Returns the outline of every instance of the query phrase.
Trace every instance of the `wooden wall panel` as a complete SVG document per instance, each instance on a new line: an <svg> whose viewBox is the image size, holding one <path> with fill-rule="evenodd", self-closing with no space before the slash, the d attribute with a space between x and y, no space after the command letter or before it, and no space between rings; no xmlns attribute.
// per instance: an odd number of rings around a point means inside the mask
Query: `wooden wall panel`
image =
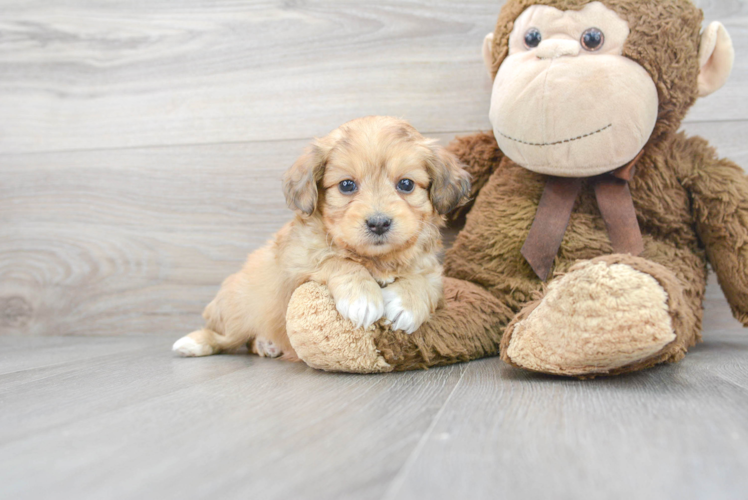
<svg viewBox="0 0 748 500"><path fill-rule="evenodd" d="M290 215L282 199L279 179L312 135L323 135L347 119L369 113L395 114L409 118L421 130L446 142L457 134L490 128L487 118L490 84L480 59L480 42L494 22L500 2L415 1L405 2L198 2L95 2L80 0L57 4L35 0L0 0L0 333L116 335L163 332L175 335L200 324L199 313L225 276L239 268L247 253L261 245ZM738 51L735 73L725 89L697 104L684 128L709 138L722 154L748 166L748 4L743 1L701 1L709 19L720 19L729 27Z"/></svg>
<svg viewBox="0 0 748 500"><path fill-rule="evenodd" d="M35 1L3 0L0 27L0 152L48 151L308 138L323 133L354 117L370 114L390 114L405 117L427 133L488 128L487 114L490 83L480 57L482 39L493 27L502 1L335 1L97 2L78 0L64 3ZM748 115L748 58L740 56L748 52L748 7L745 1L699 1L709 20L721 20L731 30L739 55L733 78L722 91L698 104L688 121L745 119Z"/></svg>

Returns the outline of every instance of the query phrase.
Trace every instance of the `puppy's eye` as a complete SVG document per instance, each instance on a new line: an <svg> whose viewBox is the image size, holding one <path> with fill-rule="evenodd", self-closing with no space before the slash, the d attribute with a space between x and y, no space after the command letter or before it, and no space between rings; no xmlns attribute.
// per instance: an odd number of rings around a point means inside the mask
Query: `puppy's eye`
<svg viewBox="0 0 748 500"><path fill-rule="evenodd" d="M357 189L356 183L352 180L344 180L339 183L339 189L341 193L346 194L350 194L354 193Z"/></svg>
<svg viewBox="0 0 748 500"><path fill-rule="evenodd" d="M397 183L397 187L398 191L405 193L409 193L413 191L415 187L415 182L409 179L402 179Z"/></svg>

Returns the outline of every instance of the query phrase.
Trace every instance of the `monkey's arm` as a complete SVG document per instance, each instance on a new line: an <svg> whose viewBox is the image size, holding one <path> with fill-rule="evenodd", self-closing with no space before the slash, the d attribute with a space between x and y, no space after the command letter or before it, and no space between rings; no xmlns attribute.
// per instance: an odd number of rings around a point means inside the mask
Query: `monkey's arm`
<svg viewBox="0 0 748 500"><path fill-rule="evenodd" d="M448 223L453 222L469 211L480 190L486 183L499 164L503 157L492 132L488 133L479 133L468 136L458 137L448 145L447 149L458 157L471 177L471 191L469 201L451 212L447 215Z"/></svg>
<svg viewBox="0 0 748 500"><path fill-rule="evenodd" d="M703 138L695 137L687 140L684 144L686 155L693 159L692 168L682 178L683 185L691 192L692 203L697 231L706 248L708 259L717 275L721 287L731 307L733 314L743 325L748 326L748 178L743 170L730 160L718 158L714 149Z"/></svg>

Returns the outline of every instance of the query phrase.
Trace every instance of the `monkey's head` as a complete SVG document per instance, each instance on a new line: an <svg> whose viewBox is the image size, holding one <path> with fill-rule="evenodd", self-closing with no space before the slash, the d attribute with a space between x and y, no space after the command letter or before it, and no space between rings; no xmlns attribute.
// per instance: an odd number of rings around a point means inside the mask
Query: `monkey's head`
<svg viewBox="0 0 748 500"><path fill-rule="evenodd" d="M500 14L495 32L486 36L483 49L484 61L494 80L490 116L496 138L501 149L510 159L530 170L549 175L583 177L604 173L631 162L648 143L653 143L680 126L681 121L698 96L704 96L722 87L731 71L734 54L729 35L720 23L713 23L701 34L702 12L688 0L605 0L592 2L579 0L508 0Z"/></svg>

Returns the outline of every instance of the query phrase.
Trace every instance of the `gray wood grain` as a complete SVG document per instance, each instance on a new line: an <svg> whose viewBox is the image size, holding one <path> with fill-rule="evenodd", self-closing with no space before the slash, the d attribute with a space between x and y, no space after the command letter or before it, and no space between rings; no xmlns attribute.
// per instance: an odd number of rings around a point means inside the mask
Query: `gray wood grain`
<svg viewBox="0 0 748 500"><path fill-rule="evenodd" d="M585 382L563 380L528 374L489 360L471 364L459 389L446 405L437 424L422 439L422 446L383 498L458 498L484 497L489 490L511 498L543 499L550 495L557 499L608 498L744 499L748 488L748 433L746 415L748 408L748 375L745 365L748 344L744 337L738 342L695 349L681 364L663 367L626 377ZM712 372L714 366L725 367L722 374ZM459 467L460 474L449 475Z"/></svg>
<svg viewBox="0 0 748 500"><path fill-rule="evenodd" d="M479 58L480 39L493 24L501 2L312 2L148 2L97 3L81 0L54 5L47 2L3 0L0 22L0 289L0 334L61 335L133 335L151 333L178 335L201 324L199 314L224 277L239 268L247 253L258 247L291 216L283 202L278 180L312 135L322 135L349 118L368 113L389 113L408 117L426 133L448 142L454 135L489 128L487 114L490 85ZM709 19L720 19L730 28L738 50L736 70L727 88L708 98L693 110L685 129L709 138L722 154L748 166L745 136L748 131L747 84L748 10L745 2L700 2Z"/></svg>
<svg viewBox="0 0 748 500"><path fill-rule="evenodd" d="M175 358L167 349L172 339L159 336L112 338L54 337L0 337L1 363L29 364L26 369L0 373L0 490L4 499L109 498L418 499L493 498L624 499L634 498L743 499L748 488L748 338L740 328L717 329L706 321L707 342L694 348L684 362L618 378L581 381L534 375L509 367L496 358L422 372L368 376L329 374L291 363L238 354L194 359ZM56 351L56 361L46 355Z"/></svg>
<svg viewBox="0 0 748 500"><path fill-rule="evenodd" d="M455 387L465 367L381 377L330 375L296 364L240 355L193 359L175 358L169 351L169 339L152 337L130 338L131 351L105 356L97 351L90 361L68 363L61 355L61 373L40 380L32 370L20 374L27 382L0 377L0 396L4 406L0 416L0 472L3 495L12 498L143 498L207 498L216 495L233 498L379 498L389 479L394 476ZM101 339L89 339L90 347L78 346L84 352L97 347ZM0 346L11 339L0 338Z"/></svg>
<svg viewBox="0 0 748 500"><path fill-rule="evenodd" d="M125 2L107 3L78 0L63 3L35 1L3 0L0 36L0 153L294 139L321 135L351 118L371 114L392 114L410 119L416 127L428 133L486 129L490 83L479 54L484 35L492 30L502 1L331 1L247 1ZM720 20L731 30L738 54L734 74L724 89L696 105L688 121L748 119L748 7L745 1L699 1L709 20Z"/></svg>
<svg viewBox="0 0 748 500"><path fill-rule="evenodd" d="M0 213L4 222L0 227L0 331L54 334L117 334L167 331L172 333L196 326L201 309L225 276L235 271L248 252L259 246L291 216L280 193L280 175L300 152L305 142L295 142L165 148L12 156L3 163L2 170L8 181L0 183ZM189 324L180 315L190 310Z"/></svg>

